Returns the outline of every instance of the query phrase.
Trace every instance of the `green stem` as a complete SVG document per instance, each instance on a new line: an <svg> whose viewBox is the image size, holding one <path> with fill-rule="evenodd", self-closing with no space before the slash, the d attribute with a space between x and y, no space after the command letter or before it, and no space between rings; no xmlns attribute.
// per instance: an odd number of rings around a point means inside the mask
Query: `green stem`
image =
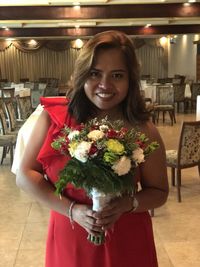
<svg viewBox="0 0 200 267"><path fill-rule="evenodd" d="M104 232L102 233L98 234L100 235L95 235L89 234L87 238L89 241L95 245L102 245L105 241L105 234Z"/></svg>

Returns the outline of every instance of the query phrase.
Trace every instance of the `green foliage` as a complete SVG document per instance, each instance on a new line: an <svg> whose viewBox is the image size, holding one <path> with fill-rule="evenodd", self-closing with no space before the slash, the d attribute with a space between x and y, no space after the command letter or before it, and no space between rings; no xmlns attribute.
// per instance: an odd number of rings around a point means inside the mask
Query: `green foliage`
<svg viewBox="0 0 200 267"><path fill-rule="evenodd" d="M93 187L100 191L106 193L110 193L127 191L132 192L133 190L133 171L126 175L119 176L113 172L113 170L106 165L100 161L96 160L91 160L83 163L72 157L67 164L61 172L59 176L61 178L55 183L56 189L56 194L61 194L63 190L66 186L69 183L73 184L76 188L84 188L89 195Z"/></svg>

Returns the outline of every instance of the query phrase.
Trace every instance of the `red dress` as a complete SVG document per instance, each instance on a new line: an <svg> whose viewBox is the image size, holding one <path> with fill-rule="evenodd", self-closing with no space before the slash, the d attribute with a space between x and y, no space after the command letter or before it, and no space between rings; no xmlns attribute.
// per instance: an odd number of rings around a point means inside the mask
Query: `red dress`
<svg viewBox="0 0 200 267"><path fill-rule="evenodd" d="M87 239L87 232L78 224L74 222L74 230L72 227L67 216L64 216L54 211L51 211L46 249L46 267L158 267L154 243L151 218L148 212L123 214L115 224L113 231L109 231L106 237L106 241L103 245L97 246L90 243ZM38 156L38 159L43 166L44 171L52 182L57 181L58 172L63 168L67 161L67 159L51 148L50 144L56 136L65 123L69 126L73 126L77 123L67 112L67 100L63 98L41 99L41 101L51 118L51 124L46 139ZM84 203L91 204L91 200L87 196L83 190L77 189L69 185L64 192L70 198L75 200L80 203Z"/></svg>

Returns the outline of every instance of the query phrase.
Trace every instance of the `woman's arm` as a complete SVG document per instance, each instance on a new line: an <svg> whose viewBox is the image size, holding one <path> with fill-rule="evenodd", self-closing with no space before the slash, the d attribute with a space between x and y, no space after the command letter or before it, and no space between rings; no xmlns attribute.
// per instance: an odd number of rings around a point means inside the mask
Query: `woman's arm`
<svg viewBox="0 0 200 267"><path fill-rule="evenodd" d="M54 210L63 215L68 216L70 206L72 201L66 197L61 198L55 195L55 187L48 181L44 178L41 164L36 160L38 154L41 148L47 134L50 124L50 119L48 113L45 111L43 111L38 120L34 128L26 148L24 154L20 167L17 173L16 182L19 187L32 196L38 201L44 204L49 208ZM101 228L97 226L94 226L94 219L92 216L92 211L90 206L79 204L74 204L72 215L74 220L84 228L88 233L93 233L101 231Z"/></svg>
<svg viewBox="0 0 200 267"><path fill-rule="evenodd" d="M152 123L147 123L145 127L142 129L146 134L149 138L149 142L156 141L159 143L159 148L154 151L141 166L140 169L141 184L142 190L137 193L136 197L139 203L139 205L136 211L140 212L154 208L156 208L162 205L166 202L168 195L168 191L169 191L167 174L166 161L166 157L165 148L163 142L157 129Z"/></svg>
<svg viewBox="0 0 200 267"><path fill-rule="evenodd" d="M43 111L38 120L34 128L27 145L21 162L20 167L17 173L16 180L17 185L26 192L31 195L37 200L43 203L50 208L55 210L65 215L67 214L67 208L70 204L70 200L63 198L62 202L54 193L55 189L53 185L48 181L44 179L42 167L40 163L36 159L38 154L47 134L50 124L50 119L48 113L45 111Z"/></svg>

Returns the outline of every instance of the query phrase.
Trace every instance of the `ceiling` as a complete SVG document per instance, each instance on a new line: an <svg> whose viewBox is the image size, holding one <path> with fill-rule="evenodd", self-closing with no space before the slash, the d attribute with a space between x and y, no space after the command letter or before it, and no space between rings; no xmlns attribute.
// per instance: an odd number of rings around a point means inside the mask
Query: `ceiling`
<svg viewBox="0 0 200 267"><path fill-rule="evenodd" d="M79 0L79 6L77 6L78 3L71 0L66 1L58 0L44 0L40 1L36 0L8 0L0 0L0 39L11 38L15 38L20 39L24 38L55 39L60 38L64 39L68 38L72 39L77 38L86 38L99 32L112 29L121 30L130 35L143 36L161 35L186 34L191 33L200 34L200 0L193 3L188 3L188 1L164 1L160 0L154 1L145 0L147 1L98 0L94 1L88 0Z"/></svg>

